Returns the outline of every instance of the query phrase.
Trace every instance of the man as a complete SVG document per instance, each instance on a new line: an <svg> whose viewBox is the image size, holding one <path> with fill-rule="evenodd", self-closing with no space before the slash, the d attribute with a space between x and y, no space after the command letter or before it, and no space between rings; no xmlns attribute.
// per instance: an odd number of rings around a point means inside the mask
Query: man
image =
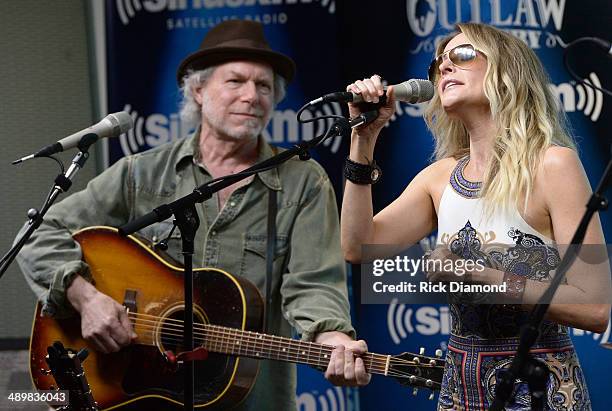
<svg viewBox="0 0 612 411"><path fill-rule="evenodd" d="M76 310L81 317L82 335L103 352L115 352L128 345L136 337L122 305L95 289L86 263L82 262L79 245L72 240L71 234L81 228L93 225L119 226L150 211L157 206L188 194L193 188L219 176L235 173L273 155L275 150L260 135L272 115L274 105L283 98L285 85L294 75L295 68L292 59L270 49L259 23L235 20L219 24L206 35L198 51L188 56L179 67L178 78L184 93L182 116L197 123L196 132L190 138L121 160L89 183L86 189L69 197L49 211L43 224L20 254L19 262L48 315L65 316ZM334 384L363 385L370 381L362 360L353 356L367 350L365 341L353 341L354 331L350 323L343 258L340 250L337 209L333 189L323 169L313 161L293 159L276 169L269 170L222 190L212 199L197 206L201 224L195 239L194 266L217 267L250 280L264 293L266 277L266 240L268 196L271 190L277 194L276 243L272 276L272 306L267 308L270 333L290 337L292 327L305 339L336 346L325 375ZM288 363L263 361L255 386L240 407L248 409L295 409L295 367ZM140 233L154 242L167 237L172 224L167 221L143 229ZM176 234L169 238L169 254L181 262L180 241Z"/></svg>

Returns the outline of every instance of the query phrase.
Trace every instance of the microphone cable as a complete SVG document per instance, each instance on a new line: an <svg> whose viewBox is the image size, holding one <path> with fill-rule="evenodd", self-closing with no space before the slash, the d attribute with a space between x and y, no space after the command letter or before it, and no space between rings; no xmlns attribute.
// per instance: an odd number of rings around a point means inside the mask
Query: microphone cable
<svg viewBox="0 0 612 411"><path fill-rule="evenodd" d="M566 69L573 78L578 82L586 86L591 88L602 92L609 96L612 96L612 92L605 88L597 86L583 79L574 71L569 63L569 55L570 50L579 44L584 43L594 43L603 49L609 48L611 44L607 44L604 40L594 37L581 37L569 43L565 49L564 52L563 62Z"/></svg>

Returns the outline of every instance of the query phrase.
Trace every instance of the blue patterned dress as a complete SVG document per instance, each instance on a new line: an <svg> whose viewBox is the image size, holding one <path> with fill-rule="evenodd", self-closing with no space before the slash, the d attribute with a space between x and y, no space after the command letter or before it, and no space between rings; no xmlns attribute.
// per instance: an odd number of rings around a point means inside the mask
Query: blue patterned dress
<svg viewBox="0 0 612 411"><path fill-rule="evenodd" d="M446 187L440 203L438 221L438 246L446 246L456 254L466 258L483 261L486 265L499 270L525 276L531 280L547 281L561 260L552 240L539 233L526 223L517 210L507 213L496 212L491 218L485 218L481 200L477 198L481 183L471 182L463 178L463 170L470 158L466 157L459 161L451 176L450 184ZM451 328L445 370L438 405L438 410L487 410L493 399L499 371L509 367L519 342L520 328L526 321L528 313L512 305L472 304L450 304ZM533 356L546 362L550 369L545 410L591 410L591 404L583 373L566 327L549 321L544 321L538 341L531 352ZM526 381L515 384L514 396L506 410L530 410L530 396Z"/></svg>

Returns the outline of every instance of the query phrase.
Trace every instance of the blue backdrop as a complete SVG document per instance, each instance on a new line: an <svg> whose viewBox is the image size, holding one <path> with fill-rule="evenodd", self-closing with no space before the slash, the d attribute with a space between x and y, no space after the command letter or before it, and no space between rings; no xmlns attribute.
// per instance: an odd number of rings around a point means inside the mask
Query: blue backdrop
<svg viewBox="0 0 612 411"><path fill-rule="evenodd" d="M566 1L562 0L400 0L388 2L317 0L108 0L106 10L106 35L108 71L108 112L129 111L135 120L135 128L127 134L108 142L110 164L124 156L183 137L188 133L177 115L178 92L175 77L176 68L184 56L196 49L207 30L224 19L241 18L261 21L272 47L293 57L299 67L296 78L289 88L287 97L277 108L265 135L269 141L284 146L308 139L322 131L322 127L298 124L295 115L301 105L327 92L343 90L350 81L377 73L393 84L409 78L424 78L437 38L450 30L457 21L478 21L495 25L521 38L538 54L551 76L551 87L559 97L562 109L567 113L579 142L580 154L592 185L597 183L609 158L611 115L603 95L574 82L565 71L561 60L564 46L575 38L587 35L609 38L612 10L609 0ZM359 275L352 275L354 320L360 337L366 339L371 351L382 353L417 351L421 345L431 354L438 346L444 349L449 330L449 312L447 306L387 305L364 305L359 302ZM413 176L428 164L432 149L432 139L421 118L423 106L400 103L376 151L376 161L384 167L385 175L374 191L375 210L379 210L398 196ZM375 377L370 385L359 390L337 388L329 385L317 371L300 367L297 397L300 410L354 410L435 409L425 394L411 395L411 391L388 379ZM607 372L612 366L612 351L601 348L600 343L612 341L609 328L602 336L574 329L572 333L588 382L594 409L605 409L605 395L612 386ZM327 170L340 198L342 193L342 163L348 149L347 139L337 137L312 153ZM585 47L575 63L582 77L595 84L610 85L610 67L600 52ZM321 106L319 113L340 114L345 109L334 103ZM610 219L604 212L602 220L607 238L612 238Z"/></svg>

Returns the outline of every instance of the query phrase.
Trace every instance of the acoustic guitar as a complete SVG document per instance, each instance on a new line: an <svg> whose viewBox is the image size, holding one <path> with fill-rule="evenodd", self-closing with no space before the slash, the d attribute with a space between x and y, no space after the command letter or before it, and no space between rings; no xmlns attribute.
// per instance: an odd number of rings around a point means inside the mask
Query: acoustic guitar
<svg viewBox="0 0 612 411"><path fill-rule="evenodd" d="M122 237L111 227L90 227L76 233L74 237L82 249L84 260L89 264L96 288L124 305L138 337L133 344L116 353L101 354L82 338L79 317L61 320L41 316L41 305L37 304L30 345L31 373L34 384L39 390L49 390L54 380L42 371L45 364L46 347L58 340L70 347L89 347L90 355L83 366L99 409L143 410L182 409L183 391L183 367L168 359L168 353L182 353L183 317L183 270L153 250L149 244L135 236ZM266 359L306 364L323 369L327 367L333 346L259 333L262 326L263 303L260 293L251 282L217 269L194 269L194 344L208 351L206 360L194 362L195 382L194 404L197 409L229 409L244 399L253 385L257 374L259 359ZM434 357L410 353L386 355L367 352L361 355L368 373L393 377L404 385L427 388L433 391L439 389L444 367L440 352Z"/></svg>

